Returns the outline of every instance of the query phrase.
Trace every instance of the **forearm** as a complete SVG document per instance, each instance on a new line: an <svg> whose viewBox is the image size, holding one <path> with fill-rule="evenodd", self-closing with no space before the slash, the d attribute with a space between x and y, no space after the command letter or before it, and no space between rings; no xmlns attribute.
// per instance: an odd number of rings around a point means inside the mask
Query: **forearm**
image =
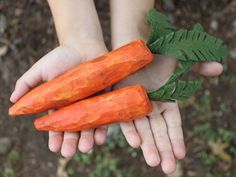
<svg viewBox="0 0 236 177"><path fill-rule="evenodd" d="M103 41L102 31L101 28L95 7L93 0L48 0L49 5L52 13L60 45L61 44L66 44L73 45L81 41L87 42L92 41Z"/></svg>
<svg viewBox="0 0 236 177"><path fill-rule="evenodd" d="M149 10L154 7L154 1L156 0L112 0L110 1L111 7L111 14L112 44L113 48L116 48L135 39L142 39L146 41L149 33L149 26L146 19L146 15Z"/></svg>
<svg viewBox="0 0 236 177"><path fill-rule="evenodd" d="M117 48L136 39L141 39L147 41L150 32L149 25L146 19L147 12L154 6L154 0L115 0L111 0L111 6L112 28L112 45L113 49ZM166 81L175 69L176 65L176 60L160 57L154 59L154 60L150 66L143 71L148 73L151 72L153 77L154 78L158 79L158 85L161 85L166 82ZM156 88L156 84L155 86L154 88Z"/></svg>

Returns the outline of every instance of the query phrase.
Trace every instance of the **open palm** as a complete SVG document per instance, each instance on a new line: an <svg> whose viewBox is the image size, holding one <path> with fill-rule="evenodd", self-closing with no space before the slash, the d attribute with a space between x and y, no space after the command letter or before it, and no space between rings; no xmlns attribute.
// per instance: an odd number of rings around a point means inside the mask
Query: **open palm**
<svg viewBox="0 0 236 177"><path fill-rule="evenodd" d="M68 70L73 67L88 59L92 59L101 55L107 51L104 45L97 44L84 44L77 50L71 47L65 46L60 46L56 48L43 57L30 68L16 83L15 89L10 99L13 102L15 102L21 97L33 88L39 84L43 82L48 81L67 71ZM87 152L92 149L94 143L99 145L104 143L106 136L107 127L102 127L95 129L87 130L75 133L69 132L49 132L49 149L54 152L59 152L65 157L71 157L76 153L78 148L82 152Z"/></svg>
<svg viewBox="0 0 236 177"><path fill-rule="evenodd" d="M185 147L182 128L181 123L181 117L179 109L177 103L153 102L153 112L149 115L147 117L126 123L121 123L121 129L128 142L131 146L136 148L140 146L143 152L144 157L148 165L152 166L156 166L161 163L162 168L165 173L171 173L175 171L176 165L176 159L180 159L184 158L185 154ZM155 58L152 64L135 74L131 76L116 86L117 87L122 87L126 85L142 84L146 89L148 91L154 91L162 85L167 81L174 70L176 65L174 58L164 57L159 55L155 57ZM219 63L213 62L203 63L195 67L198 73L209 76L216 75L220 74L222 71L222 67Z"/></svg>

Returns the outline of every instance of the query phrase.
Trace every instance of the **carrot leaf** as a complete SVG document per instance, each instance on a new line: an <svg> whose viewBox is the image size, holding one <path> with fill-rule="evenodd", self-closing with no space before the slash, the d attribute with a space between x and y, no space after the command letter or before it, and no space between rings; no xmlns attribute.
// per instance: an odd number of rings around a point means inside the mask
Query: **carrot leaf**
<svg viewBox="0 0 236 177"><path fill-rule="evenodd" d="M177 68L175 72L166 83L162 87L155 91L148 93L150 100L157 101L166 101L185 100L192 96L196 90L200 87L200 81L187 81L189 82L179 80L191 70L192 66L198 62L207 61L212 61L223 62L227 55L227 47L224 45L222 40L215 37L205 32L203 27L200 23L195 25L192 30L177 30L172 26L168 17L158 12L154 9L151 9L147 16L148 21L151 27L151 33L147 45L152 52L153 53L176 58L178 60L182 67Z"/></svg>
<svg viewBox="0 0 236 177"><path fill-rule="evenodd" d="M193 30L198 31L199 31L203 32L204 30L203 26L200 24L198 23L194 25Z"/></svg>
<svg viewBox="0 0 236 177"><path fill-rule="evenodd" d="M173 57L179 60L184 61L192 61L196 62L203 61L216 61L220 62L225 58L227 54L227 50L226 46L223 45L223 41L204 32L194 29L196 30L180 30L171 33L158 39L153 43L150 46L151 51L154 53L158 53L162 55Z"/></svg>
<svg viewBox="0 0 236 177"><path fill-rule="evenodd" d="M178 80L178 81L170 83L171 84L166 84L160 88L156 91L149 93L149 98L154 101L173 102L176 100L184 101L190 98L200 86L200 82L198 80L196 81L191 81L185 82L187 81Z"/></svg>
<svg viewBox="0 0 236 177"><path fill-rule="evenodd" d="M181 68L177 68L175 72L170 78L167 82L166 84L168 84L176 81L189 72L192 66L195 62L190 61L188 62L184 62L183 61L182 66Z"/></svg>
<svg viewBox="0 0 236 177"><path fill-rule="evenodd" d="M162 14L154 9L150 9L147 15L147 21L149 22L151 29L150 36L147 42L147 45L149 45L153 42L157 40L157 39L170 33L176 30L175 29L175 28L171 25L170 20L166 15Z"/></svg>

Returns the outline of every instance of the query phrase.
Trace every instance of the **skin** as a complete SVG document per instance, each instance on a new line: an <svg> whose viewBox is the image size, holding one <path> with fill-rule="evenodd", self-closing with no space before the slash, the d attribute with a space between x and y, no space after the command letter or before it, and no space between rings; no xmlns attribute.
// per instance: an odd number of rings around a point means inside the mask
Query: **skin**
<svg viewBox="0 0 236 177"><path fill-rule="evenodd" d="M97 92L107 88L116 83L122 79L139 70L145 66L151 63L153 59L153 55L142 40L136 40L116 50L114 50L96 58L78 65L72 69L56 78L37 87L32 90L26 95L15 103L9 110L9 115L18 115L33 114L42 112L46 111L50 109L55 109L69 105L76 101L81 100L96 93Z"/></svg>
<svg viewBox="0 0 236 177"><path fill-rule="evenodd" d="M14 90L10 99L12 102L16 102L17 100L31 89L41 83L50 80L63 73L69 69L89 59L91 59L101 55L107 52L104 42L100 25L95 8L93 0L80 1L82 0L75 0L71 1L63 0L58 1L48 0L55 22L56 29L60 45L56 48L44 56L29 69L24 75L20 77L16 83L15 90ZM53 152L60 152L65 157L71 157L76 153L78 148L82 152L86 153L92 149L94 143L99 145L105 143L106 132L107 128L104 126L95 130L87 130L76 133L64 132L49 132L49 149Z"/></svg>
<svg viewBox="0 0 236 177"><path fill-rule="evenodd" d="M17 81L15 89L12 94L11 101L15 102L32 88L44 81L50 80L76 65L84 61L89 58L94 58L106 52L107 50L104 43L100 26L94 4L92 0L57 0L59 1L48 0L54 19L60 45L43 57ZM149 116L136 121L125 123L121 123L121 129L129 144L135 148L141 147L146 161L148 165L154 167L161 163L162 168L165 173L172 173L176 167L175 163L177 159L182 159L185 155L185 148L181 123L181 118L177 103L165 103L157 102L152 104L154 105L154 111ZM148 35L148 25L145 19L146 12L154 5L154 0L134 0L130 1L124 0L110 0L111 6L112 28L112 43L113 49L125 44L137 38L146 40ZM78 147L81 152L87 152L91 150L94 143L99 144L104 143L106 135L107 127L101 127L95 130L89 130L76 133L64 132L49 132L49 149L54 152L60 152L65 157L72 157L76 152ZM148 67L127 79L115 87L119 87L138 83L143 85L148 90L155 90L167 80L176 66L176 61L172 59L161 56L156 56L153 63ZM213 62L198 65L194 67L194 71L206 76L217 76L222 72L223 68L219 63Z"/></svg>
<svg viewBox="0 0 236 177"><path fill-rule="evenodd" d="M174 172L176 168L176 160L183 159L186 153L181 122L181 117L177 103L171 103L153 102L154 109L152 113L142 119L120 124L123 134L130 145L135 148L141 147L145 160L148 165L153 167L160 164L164 173L168 174ZM135 0L131 1L123 0L111 0L112 36L112 45L114 49L123 45L137 38L146 40L148 36L148 25L145 18L145 14L154 6L154 0ZM176 59L160 56L156 56L152 64L118 84L116 88L139 83L143 85L148 91L152 91L156 89L166 82L176 67ZM194 71L206 76L216 76L220 74L223 69L221 64L214 62L210 62L206 63L203 63L194 67Z"/></svg>

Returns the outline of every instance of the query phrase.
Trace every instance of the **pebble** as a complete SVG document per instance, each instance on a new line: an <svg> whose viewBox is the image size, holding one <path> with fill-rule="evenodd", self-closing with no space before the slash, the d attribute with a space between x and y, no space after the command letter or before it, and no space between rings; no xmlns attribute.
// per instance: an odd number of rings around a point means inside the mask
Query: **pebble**
<svg viewBox="0 0 236 177"><path fill-rule="evenodd" d="M1 137L3 138L0 138L0 155L6 155L4 154L8 153L12 146L12 142L9 138L5 137Z"/></svg>
<svg viewBox="0 0 236 177"><path fill-rule="evenodd" d="M173 0L165 0L164 2L163 0L164 6L166 9L167 10L171 11L175 10L175 6Z"/></svg>
<svg viewBox="0 0 236 177"><path fill-rule="evenodd" d="M236 20L234 20L232 24L235 29L236 27Z"/></svg>
<svg viewBox="0 0 236 177"><path fill-rule="evenodd" d="M230 56L231 58L236 60L236 48L230 51Z"/></svg>
<svg viewBox="0 0 236 177"><path fill-rule="evenodd" d="M7 52L8 50L8 46L4 45L5 46L0 46L0 57L4 56Z"/></svg>
<svg viewBox="0 0 236 177"><path fill-rule="evenodd" d="M219 21L214 20L210 23L212 24L210 25L212 29L216 31L217 29L218 31L218 25L219 27L218 22Z"/></svg>
<svg viewBox="0 0 236 177"><path fill-rule="evenodd" d="M20 8L16 8L15 11L15 15L18 16L22 15L23 11L24 10Z"/></svg>

